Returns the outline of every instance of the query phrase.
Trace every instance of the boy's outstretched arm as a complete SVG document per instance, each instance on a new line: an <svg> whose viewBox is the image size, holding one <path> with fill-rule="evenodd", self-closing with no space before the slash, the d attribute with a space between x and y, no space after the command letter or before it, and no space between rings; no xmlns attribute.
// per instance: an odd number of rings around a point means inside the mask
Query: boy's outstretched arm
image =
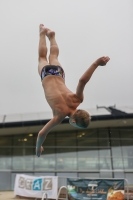
<svg viewBox="0 0 133 200"><path fill-rule="evenodd" d="M111 59L108 57L101 57L95 61L86 71L81 77L79 80L79 81L76 91L76 95L81 99L81 103L83 100L83 91L86 84L90 79L93 73L98 66L103 66L107 64L107 62Z"/></svg>
<svg viewBox="0 0 133 200"><path fill-rule="evenodd" d="M64 118L60 118L57 116L54 117L40 130L38 134L36 145L36 154L39 158L42 151L43 151L43 147L41 146L46 138L47 134L49 133L51 129L55 127L57 125L61 123Z"/></svg>

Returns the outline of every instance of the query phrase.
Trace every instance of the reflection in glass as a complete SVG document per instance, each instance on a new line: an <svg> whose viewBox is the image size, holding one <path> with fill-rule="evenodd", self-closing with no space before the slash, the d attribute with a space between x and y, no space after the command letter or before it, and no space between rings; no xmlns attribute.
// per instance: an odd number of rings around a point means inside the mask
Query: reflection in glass
<svg viewBox="0 0 133 200"><path fill-rule="evenodd" d="M112 161L113 169L116 170L114 169L119 170L120 168L120 170L124 168L123 163L123 158L121 144L120 140L120 136L119 129L113 128L115 129L111 128L110 130L111 144L112 157Z"/></svg>
<svg viewBox="0 0 133 200"><path fill-rule="evenodd" d="M112 172L100 171L100 178L112 178Z"/></svg>
<svg viewBox="0 0 133 200"><path fill-rule="evenodd" d="M121 141L122 151L123 157L124 167L125 171L126 169L131 170L133 169L133 129L129 128L130 129L120 129Z"/></svg>
<svg viewBox="0 0 133 200"><path fill-rule="evenodd" d="M12 165L12 169L15 170L24 170L25 168L25 164L23 154L24 156L24 150L21 148L13 148L13 152Z"/></svg>
<svg viewBox="0 0 133 200"><path fill-rule="evenodd" d="M13 146L23 146L21 147L26 146L33 146L33 136L28 136L31 134L24 134L22 135L15 135L13 138Z"/></svg>
<svg viewBox="0 0 133 200"><path fill-rule="evenodd" d="M120 130L120 137L124 139L128 139L126 138L133 140L133 128L122 128L118 129Z"/></svg>
<svg viewBox="0 0 133 200"><path fill-rule="evenodd" d="M110 134L111 139L119 139L120 135L119 137L119 129L117 128L110 128L109 132Z"/></svg>
<svg viewBox="0 0 133 200"><path fill-rule="evenodd" d="M72 147L76 146L76 133L71 131L67 132L63 131L65 132L60 132L56 133L56 146L74 146Z"/></svg>
<svg viewBox="0 0 133 200"><path fill-rule="evenodd" d="M47 136L47 137L44 143L43 142L44 149L47 145L47 147L52 147L50 146L54 147L55 145L55 133L50 132ZM35 146L36 144L36 137L35 139Z"/></svg>
<svg viewBox="0 0 133 200"><path fill-rule="evenodd" d="M9 169L8 170L12 168L11 163L11 148L2 148L4 147L0 148L0 170L4 170L7 169L5 170Z"/></svg>
<svg viewBox="0 0 133 200"><path fill-rule="evenodd" d="M77 138L77 139L78 146L82 146L85 147L83 146L91 147L91 146L95 147L93 146L97 147L98 145L97 130L91 129L93 130L85 131L78 131Z"/></svg>
<svg viewBox="0 0 133 200"><path fill-rule="evenodd" d="M108 169L108 170L112 169L111 162L110 146L109 136L108 131L108 129L100 129L98 130L99 136L99 167L101 170L104 169Z"/></svg>
<svg viewBox="0 0 133 200"><path fill-rule="evenodd" d="M112 151L112 157L113 165L113 169L123 169L123 161L122 152L120 144L120 140L116 139L112 139L111 141Z"/></svg>
<svg viewBox="0 0 133 200"><path fill-rule="evenodd" d="M33 156L33 150L35 149L31 148L13 148L12 153L13 153L12 164L12 169L15 170L33 170L33 161L34 163Z"/></svg>
<svg viewBox="0 0 133 200"><path fill-rule="evenodd" d="M127 141L129 140L125 141L127 140L123 141L122 142L122 150L123 154L124 168L127 169L133 169L133 140Z"/></svg>
<svg viewBox="0 0 133 200"><path fill-rule="evenodd" d="M3 146L9 146L7 147L12 146L12 138L14 137L10 136L0 136L0 147Z"/></svg>
<svg viewBox="0 0 133 200"><path fill-rule="evenodd" d="M105 139L109 140L109 138L108 129L98 129L99 140L100 139Z"/></svg>
<svg viewBox="0 0 133 200"><path fill-rule="evenodd" d="M78 148L78 170L98 170L99 168L98 153L98 149L90 149Z"/></svg>
<svg viewBox="0 0 133 200"><path fill-rule="evenodd" d="M55 148L45 148L43 152L40 157L38 157L35 155L34 154L34 159L35 163L34 164L34 170L39 170L37 171L42 170L42 171L45 170L50 171L55 170Z"/></svg>
<svg viewBox="0 0 133 200"><path fill-rule="evenodd" d="M128 186L129 184L132 188L133 184L133 173L125 173L125 177L128 181Z"/></svg>
<svg viewBox="0 0 133 200"><path fill-rule="evenodd" d="M76 148L57 148L56 151L56 169L59 170L77 170L77 161L76 152Z"/></svg>
<svg viewBox="0 0 133 200"><path fill-rule="evenodd" d="M108 170L112 169L111 164L111 160L110 149L105 149L107 148L103 149L100 149L99 152L99 156L100 158L99 163L100 169L108 169Z"/></svg>
<svg viewBox="0 0 133 200"><path fill-rule="evenodd" d="M114 172L114 178L125 178L124 175L124 171L120 172Z"/></svg>
<svg viewBox="0 0 133 200"><path fill-rule="evenodd" d="M109 139L100 138L99 141L99 146L102 147L109 147L110 149L110 144Z"/></svg>

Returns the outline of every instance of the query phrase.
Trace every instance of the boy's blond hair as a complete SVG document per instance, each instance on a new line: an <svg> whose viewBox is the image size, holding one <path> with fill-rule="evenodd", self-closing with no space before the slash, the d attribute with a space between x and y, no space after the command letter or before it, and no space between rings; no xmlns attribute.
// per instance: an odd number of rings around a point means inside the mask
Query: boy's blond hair
<svg viewBox="0 0 133 200"><path fill-rule="evenodd" d="M77 125L81 128L87 128L91 119L90 115L89 114L87 111L78 109L73 115L72 118L76 121L76 125Z"/></svg>

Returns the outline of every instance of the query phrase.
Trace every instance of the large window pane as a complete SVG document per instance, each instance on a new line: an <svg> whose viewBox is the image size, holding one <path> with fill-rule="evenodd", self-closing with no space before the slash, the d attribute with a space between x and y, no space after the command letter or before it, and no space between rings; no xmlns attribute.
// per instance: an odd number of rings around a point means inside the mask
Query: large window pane
<svg viewBox="0 0 133 200"><path fill-rule="evenodd" d="M133 185L133 173L125 173L125 177L127 180L128 181L128 185L132 185L131 186Z"/></svg>
<svg viewBox="0 0 133 200"><path fill-rule="evenodd" d="M132 170L133 168L133 129L129 128L122 128L124 129L120 129L121 142L122 150L123 157L124 167L125 171L126 169L129 170L129 169Z"/></svg>
<svg viewBox="0 0 133 200"><path fill-rule="evenodd" d="M127 128L129 127L125 128L120 128L120 137L123 138L128 139L126 138L131 139L133 140L133 128Z"/></svg>
<svg viewBox="0 0 133 200"><path fill-rule="evenodd" d="M109 138L108 129L99 129L98 131L99 139L98 144L100 149L102 149L102 147L105 148L105 147L109 149L110 147L110 143Z"/></svg>
<svg viewBox="0 0 133 200"><path fill-rule="evenodd" d="M33 170L34 157L33 156L35 153L35 149L33 148L25 148L25 153L24 157L25 165L26 170Z"/></svg>
<svg viewBox="0 0 133 200"><path fill-rule="evenodd" d="M93 173L95 172L87 173L81 172L83 173L80 173L78 174L80 178L89 178L87 179L92 178L99 178L99 173Z"/></svg>
<svg viewBox="0 0 133 200"><path fill-rule="evenodd" d="M23 146L21 147L29 146L33 146L33 134L24 134L22 135L14 135L13 138L13 146Z"/></svg>
<svg viewBox="0 0 133 200"><path fill-rule="evenodd" d="M111 162L110 146L109 135L108 129L100 129L98 130L99 138L99 167L101 170L104 169L112 169Z"/></svg>
<svg viewBox="0 0 133 200"><path fill-rule="evenodd" d="M34 170L40 171L40 170L44 171L43 170L51 171L55 170L55 148L44 148L44 150L40 157L38 157L34 154L35 163L34 164Z"/></svg>
<svg viewBox="0 0 133 200"><path fill-rule="evenodd" d="M120 169L123 169L123 159L122 150L121 146L120 139L119 129L111 129L110 132L111 140L110 144L111 143L112 159L113 169L118 169L116 170Z"/></svg>
<svg viewBox="0 0 133 200"><path fill-rule="evenodd" d="M114 172L114 178L124 178L122 179L126 178L124 176L124 171L122 172Z"/></svg>
<svg viewBox="0 0 133 200"><path fill-rule="evenodd" d="M109 130L107 129L99 129L98 131L99 139L107 139L108 141L109 137Z"/></svg>
<svg viewBox="0 0 133 200"><path fill-rule="evenodd" d="M123 169L123 161L122 150L120 144L120 140L113 139L111 140L112 152L112 157L113 165L113 169Z"/></svg>
<svg viewBox="0 0 133 200"><path fill-rule="evenodd" d="M4 147L0 148L0 170L12 169L11 168L11 157L12 149L10 147L6 148L2 148Z"/></svg>
<svg viewBox="0 0 133 200"><path fill-rule="evenodd" d="M33 170L33 155L34 149L32 148L13 148L13 152L12 165L13 170Z"/></svg>
<svg viewBox="0 0 133 200"><path fill-rule="evenodd" d="M49 132L46 138L46 139L43 144L44 148L46 147L44 146L48 147L52 146L53 148L55 145L55 133L50 132L50 134ZM36 144L36 143L35 142L35 144Z"/></svg>
<svg viewBox="0 0 133 200"><path fill-rule="evenodd" d="M112 178L112 172L108 171L100 171L100 178Z"/></svg>
<svg viewBox="0 0 133 200"><path fill-rule="evenodd" d="M95 147L99 146L98 145L97 130L91 129L93 130L82 131L78 131L77 138L78 146L82 146L85 147L83 146L91 147L91 146Z"/></svg>
<svg viewBox="0 0 133 200"><path fill-rule="evenodd" d="M67 146L76 146L76 132L72 132L68 131L70 132L60 132L56 133L56 146L64 146L62 147Z"/></svg>
<svg viewBox="0 0 133 200"><path fill-rule="evenodd" d="M123 158L125 171L127 169L133 169L133 140L122 140L121 142L122 146Z"/></svg>
<svg viewBox="0 0 133 200"><path fill-rule="evenodd" d="M77 137L78 147L78 170L97 170L99 169L98 162L98 145L97 130L89 130L85 131L78 131Z"/></svg>
<svg viewBox="0 0 133 200"><path fill-rule="evenodd" d="M99 170L99 164L98 153L98 149L96 148L92 149L88 148L78 148L78 170Z"/></svg>
<svg viewBox="0 0 133 200"><path fill-rule="evenodd" d="M24 150L25 149L19 148L13 148L13 152L12 165L12 169L15 170L24 170L25 168L25 167L24 156L23 158L24 152L23 154Z"/></svg>
<svg viewBox="0 0 133 200"><path fill-rule="evenodd" d="M109 132L111 139L117 139L115 138L119 139L120 138L119 133L119 129L117 128L110 128Z"/></svg>
<svg viewBox="0 0 133 200"><path fill-rule="evenodd" d="M112 169L111 162L111 160L110 149L104 148L106 149L100 149L99 152L99 163L100 169Z"/></svg>
<svg viewBox="0 0 133 200"><path fill-rule="evenodd" d="M3 146L12 146L12 136L5 135L7 136L0 136L0 147Z"/></svg>
<svg viewBox="0 0 133 200"><path fill-rule="evenodd" d="M76 148L57 148L56 151L57 152L56 157L56 169L59 170L77 170L77 159L76 152Z"/></svg>

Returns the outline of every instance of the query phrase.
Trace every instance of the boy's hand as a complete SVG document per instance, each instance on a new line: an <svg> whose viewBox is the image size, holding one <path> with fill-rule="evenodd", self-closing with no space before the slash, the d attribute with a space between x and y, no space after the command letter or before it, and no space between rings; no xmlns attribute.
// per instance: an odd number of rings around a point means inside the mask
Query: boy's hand
<svg viewBox="0 0 133 200"><path fill-rule="evenodd" d="M43 147L41 145L40 149L37 149L37 146L36 148L36 154L39 158L42 152L43 151L44 151Z"/></svg>
<svg viewBox="0 0 133 200"><path fill-rule="evenodd" d="M96 64L99 66L100 65L101 66L105 66L110 59L109 57L102 57L96 60Z"/></svg>

